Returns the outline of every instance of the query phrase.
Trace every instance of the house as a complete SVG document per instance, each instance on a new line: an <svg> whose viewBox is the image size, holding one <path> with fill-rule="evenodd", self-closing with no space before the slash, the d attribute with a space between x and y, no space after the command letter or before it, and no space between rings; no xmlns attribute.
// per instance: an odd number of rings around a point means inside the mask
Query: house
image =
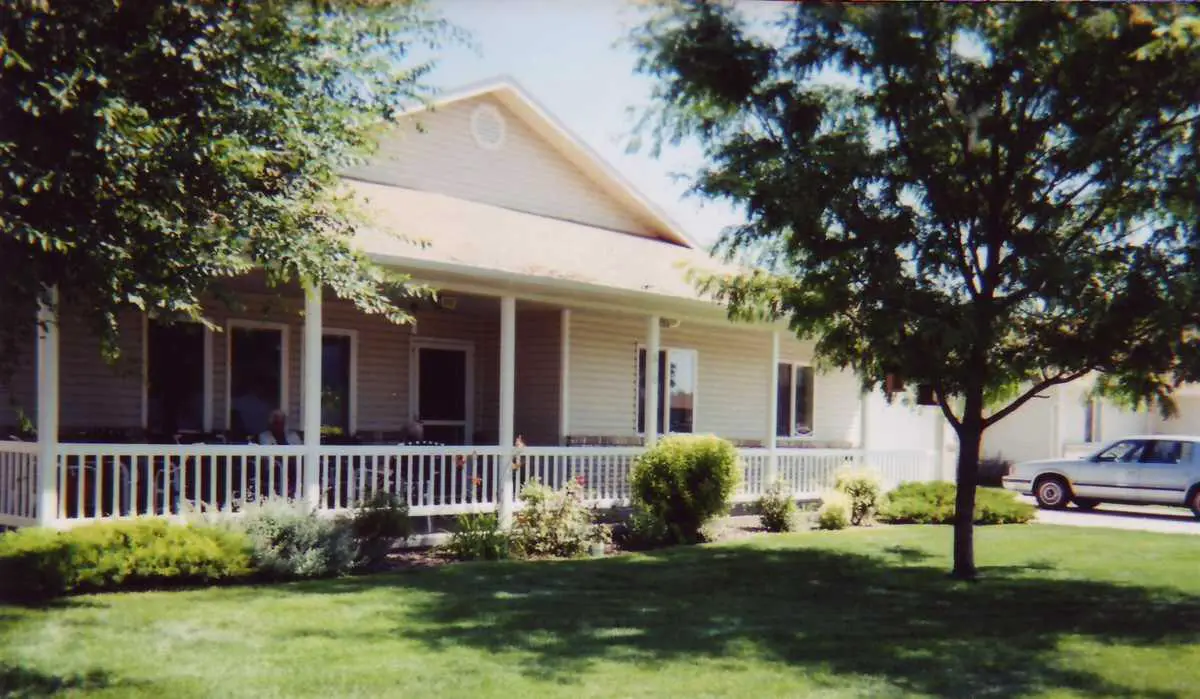
<svg viewBox="0 0 1200 699"><path fill-rule="evenodd" d="M1175 396L1178 416L1166 419L1155 409L1131 410L1108 399L1093 395L1095 376L1089 375L1076 381L1047 389L1009 416L989 428L984 434L983 453L985 457L1017 462L1042 459L1082 456L1095 452L1104 444L1126 436L1156 434L1200 434L1200 385L1187 384L1177 389Z"/></svg>
<svg viewBox="0 0 1200 699"><path fill-rule="evenodd" d="M382 140L377 158L346 174L345 185L365 204L372 220L356 241L374 260L441 290L436 300L413 303L414 324L399 327L309 287L271 290L254 274L221 285L226 303L213 303L207 316L220 332L189 323L163 324L132 310L122 320L122 358L114 367L104 363L80 320L67 308L34 339L13 384L0 401L37 418L39 442L0 442L0 524L61 523L116 516L179 515L190 509L230 511L242 500L268 493L305 497L322 508L339 509L380 489L406 496L416 514L511 508L522 479L581 480L592 503L620 502L628 497L628 469L643 446L665 433L715 433L740 445L747 474L739 498L752 498L777 477L785 477L799 495L817 493L845 463L874 463L891 480L936 477L946 450L932 448L941 417L862 393L852 373L814 369L811 345L798 341L782 326L733 324L719 306L698 294L686 271L725 269L514 83L503 79L459 91L406 118ZM262 446L249 443L279 406L303 432L304 445ZM426 445L411 444L417 419Z"/></svg>

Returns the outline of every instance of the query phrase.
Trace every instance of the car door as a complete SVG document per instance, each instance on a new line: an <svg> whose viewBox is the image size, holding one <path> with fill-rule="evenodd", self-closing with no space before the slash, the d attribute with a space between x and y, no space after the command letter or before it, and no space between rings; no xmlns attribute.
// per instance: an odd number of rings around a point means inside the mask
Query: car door
<svg viewBox="0 0 1200 699"><path fill-rule="evenodd" d="M1188 479L1196 454L1195 443L1169 439L1147 440L1147 445L1140 456L1139 463L1134 472L1134 479L1137 486L1133 496L1140 501L1175 504L1182 503L1189 484Z"/></svg>
<svg viewBox="0 0 1200 699"><path fill-rule="evenodd" d="M1116 442L1088 459L1081 461L1069 470L1075 496L1104 500L1126 500L1135 499L1136 485L1133 474L1146 447L1146 440L1127 439Z"/></svg>

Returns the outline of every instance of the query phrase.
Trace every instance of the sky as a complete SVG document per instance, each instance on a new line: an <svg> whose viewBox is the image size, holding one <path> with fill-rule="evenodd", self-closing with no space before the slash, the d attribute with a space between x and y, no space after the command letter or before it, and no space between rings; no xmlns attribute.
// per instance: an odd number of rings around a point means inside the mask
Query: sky
<svg viewBox="0 0 1200 699"><path fill-rule="evenodd" d="M630 154L626 152L635 121L627 109L649 105L650 79L634 74L635 54L628 48L616 45L641 16L639 10L624 0L433 0L433 5L447 20L470 33L475 48L455 47L442 51L431 80L445 91L503 75L514 79L574 134L595 151L697 241L707 246L715 241L722 228L740 219L730 206L684 196L688 185L672 175L693 173L702 160L696 147L666 151L657 159L646 153Z"/></svg>

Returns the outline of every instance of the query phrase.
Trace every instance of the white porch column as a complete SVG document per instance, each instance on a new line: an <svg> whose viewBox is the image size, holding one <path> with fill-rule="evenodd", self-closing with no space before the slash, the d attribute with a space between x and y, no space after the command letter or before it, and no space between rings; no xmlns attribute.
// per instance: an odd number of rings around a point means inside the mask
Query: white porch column
<svg viewBox="0 0 1200 699"><path fill-rule="evenodd" d="M561 312L560 325L560 368L559 415L560 419L559 430L559 436L560 444L566 446L570 431L570 337L571 315L570 309L563 308Z"/></svg>
<svg viewBox="0 0 1200 699"><path fill-rule="evenodd" d="M320 505L320 489L318 476L320 468L321 394L322 380L322 306L321 289L314 284L305 283L305 309L303 347L303 365L304 385L302 404L305 456L303 462L302 496L313 508Z"/></svg>
<svg viewBox="0 0 1200 699"><path fill-rule="evenodd" d="M764 443L769 452L768 456L764 487L770 487L778 478L778 456L777 452L778 440L778 395L779 379L778 375L780 358L780 334L777 330L771 333L771 343L769 373L769 378L767 383L768 397L768 405L766 427L766 433Z"/></svg>
<svg viewBox="0 0 1200 699"><path fill-rule="evenodd" d="M871 447L870 401L871 395L871 391L861 391L859 400L860 406L860 424L859 449L862 454L859 464L864 466L871 462L868 457L868 452Z"/></svg>
<svg viewBox="0 0 1200 699"><path fill-rule="evenodd" d="M644 415L645 445L650 446L656 443L658 434L659 399L658 392L659 379L658 374L660 347L660 316L655 315L648 318L646 352L646 369L644 373Z"/></svg>
<svg viewBox="0 0 1200 699"><path fill-rule="evenodd" d="M499 489L498 516L501 527L505 529L511 527L513 506L515 498L512 469L514 440L516 319L516 299L512 295L501 298L499 417L499 444L502 449L502 456L498 467Z"/></svg>
<svg viewBox="0 0 1200 699"><path fill-rule="evenodd" d="M933 441L935 478L946 481L956 482L956 464L948 464L946 457L946 433L947 419L943 413L939 411L935 416L934 434Z"/></svg>
<svg viewBox="0 0 1200 699"><path fill-rule="evenodd" d="M38 524L44 526L51 525L58 517L58 442L59 420L59 327L57 317L58 296L56 287L48 290L49 303L40 300L37 317L38 324L36 345L37 399L38 477L36 482L37 494L36 516Z"/></svg>

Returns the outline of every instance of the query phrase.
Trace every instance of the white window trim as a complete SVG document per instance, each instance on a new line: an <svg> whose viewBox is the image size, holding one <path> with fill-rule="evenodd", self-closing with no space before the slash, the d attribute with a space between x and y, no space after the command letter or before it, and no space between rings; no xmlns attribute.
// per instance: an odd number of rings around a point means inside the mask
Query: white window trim
<svg viewBox="0 0 1200 699"><path fill-rule="evenodd" d="M811 363L800 361L791 361L781 359L774 369L778 373L778 364L790 365L791 369L791 380L788 401L788 417L787 434L777 437L784 439L806 441L816 440L816 407L819 403L817 373ZM797 374L800 369L813 369L812 423L810 433L806 435L797 433L795 427Z"/></svg>
<svg viewBox="0 0 1200 699"><path fill-rule="evenodd" d="M700 372L699 351L694 348L661 345L658 350L667 354L666 363L669 370L672 352L689 353L693 354L693 380L694 384L692 408L692 431L687 433L674 432L669 430L670 401L664 396L659 396L663 404L662 410L659 415L658 425L662 430L661 434L665 435L682 434L702 434L699 424L699 399L700 387L699 376ZM646 436L644 430L638 430L637 426L641 416L637 414L638 396L639 387L644 384L643 378L638 376L638 359L642 351L647 349L645 343L636 343L634 362L635 379L634 400L635 415L633 420L635 434L640 437ZM651 358L647 356L647 364Z"/></svg>
<svg viewBox="0 0 1200 699"><path fill-rule="evenodd" d="M290 325L280 322L237 319L227 319L226 324L225 363L225 430L231 429L232 401L232 331L236 328L278 330L281 334L281 373L279 409L289 412L289 389L290 378L289 343Z"/></svg>
<svg viewBox="0 0 1200 699"><path fill-rule="evenodd" d="M358 401L358 331L354 329L323 327L321 332L322 336L341 336L350 338L349 402L348 427L347 437L352 436L357 433ZM299 387L300 395L303 396L306 379L303 369L300 374L300 383ZM299 350L300 358L300 366L304 367L304 348L302 342ZM298 420L303 424L304 412L304 406L302 401L299 410Z"/></svg>
<svg viewBox="0 0 1200 699"><path fill-rule="evenodd" d="M213 393L214 371L212 329L203 325L203 343L202 420L201 429L205 432L213 432ZM141 331L141 428L148 431L149 405L149 315L143 311ZM198 323L198 321L182 319L176 322Z"/></svg>
<svg viewBox="0 0 1200 699"><path fill-rule="evenodd" d="M409 420L415 418L419 411L419 392L420 388L419 349L445 349L465 352L466 371L465 376L465 405L464 444L473 445L475 428L475 342L469 341L435 338L413 337L410 344L409 379ZM434 426L451 426L459 424L458 421L430 420L423 420L423 424Z"/></svg>

